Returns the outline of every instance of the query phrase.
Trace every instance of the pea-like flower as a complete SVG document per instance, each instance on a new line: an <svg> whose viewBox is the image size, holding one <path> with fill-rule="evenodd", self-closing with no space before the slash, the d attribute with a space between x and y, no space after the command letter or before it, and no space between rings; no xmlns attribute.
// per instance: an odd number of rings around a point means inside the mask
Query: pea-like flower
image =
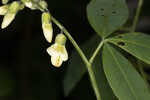
<svg viewBox="0 0 150 100"><path fill-rule="evenodd" d="M63 61L67 61L68 59L68 54L66 48L65 49L66 37L62 34L58 34L55 40L55 43L48 48L47 51L50 56L51 56L51 60L52 64L56 67L60 67L62 65Z"/></svg>
<svg viewBox="0 0 150 100"><path fill-rule="evenodd" d="M42 15L42 27L44 35L46 39L49 43L51 43L53 35L53 30L52 26L51 17L50 13L46 12L45 11Z"/></svg>

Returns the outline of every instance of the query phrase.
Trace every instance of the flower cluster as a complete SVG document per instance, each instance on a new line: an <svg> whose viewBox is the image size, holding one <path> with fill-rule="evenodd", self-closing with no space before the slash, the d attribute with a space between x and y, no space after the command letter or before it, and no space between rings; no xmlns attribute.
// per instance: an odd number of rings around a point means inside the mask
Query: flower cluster
<svg viewBox="0 0 150 100"><path fill-rule="evenodd" d="M3 29L7 27L7 26L11 24L11 23L15 18L16 14L25 7L30 8L32 10L38 10L42 11L42 15L41 17L42 23L42 27L44 35L45 39L46 37L47 42L51 43L52 41L53 33L52 20L51 15L48 10L47 7L48 7L47 3L43 0L26 0L14 1L10 3L9 4L9 0L2 0L2 4L5 4L1 6L0 7L0 15L2 15L4 16L3 21L1 25L2 30ZM66 42L66 38L64 34L61 33L56 36L55 43L48 48L47 51L48 53L51 57L51 61L54 66L58 67L62 65L62 62L67 60L68 59L68 55L67 51L65 47Z"/></svg>
<svg viewBox="0 0 150 100"><path fill-rule="evenodd" d="M16 1L15 1L10 4L6 4L0 7L0 15L4 15L3 21L1 27L3 29L7 27L15 18L15 17L19 10L22 10L24 7L25 6L20 3L22 2ZM6 3L5 1L4 3Z"/></svg>
<svg viewBox="0 0 150 100"><path fill-rule="evenodd" d="M9 0L2 0L2 4L5 4L1 6L0 7L0 15L3 15L4 16L3 21L1 27L3 29L7 27L7 26L11 24L11 23L15 18L16 14L21 10L25 8L23 7L27 7L33 10L39 10L44 11L44 9L47 9L47 3L43 0L26 0L14 1L10 3L9 4Z"/></svg>
<svg viewBox="0 0 150 100"><path fill-rule="evenodd" d="M64 34L63 36L62 32L61 34L59 34L56 36L55 43L48 48L47 51L48 53L51 57L51 61L54 66L59 67L62 65L62 62L67 60L68 59L68 55L67 51L65 47L66 42L66 38ZM51 17L50 13L48 12L43 12L42 17L42 26L44 35L47 41L50 43L52 42L53 32Z"/></svg>

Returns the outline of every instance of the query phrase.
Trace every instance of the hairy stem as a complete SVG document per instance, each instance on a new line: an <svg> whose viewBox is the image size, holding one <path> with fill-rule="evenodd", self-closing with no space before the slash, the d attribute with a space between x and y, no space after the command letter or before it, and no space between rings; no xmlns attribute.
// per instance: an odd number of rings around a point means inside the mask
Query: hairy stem
<svg viewBox="0 0 150 100"><path fill-rule="evenodd" d="M131 29L131 32L134 32L136 28L136 26L138 22L141 10L144 0L139 0L138 5L136 12L135 19L134 17L133 25Z"/></svg>
<svg viewBox="0 0 150 100"><path fill-rule="evenodd" d="M52 21L61 29L71 42L81 57L85 64L89 74L91 83L94 90L95 94L97 98L97 100L101 100L101 96L98 88L98 84L97 84L94 72L92 68L91 62L90 64L87 58L83 52L73 38L70 34L63 26L64 25L62 25L53 17L52 16Z"/></svg>

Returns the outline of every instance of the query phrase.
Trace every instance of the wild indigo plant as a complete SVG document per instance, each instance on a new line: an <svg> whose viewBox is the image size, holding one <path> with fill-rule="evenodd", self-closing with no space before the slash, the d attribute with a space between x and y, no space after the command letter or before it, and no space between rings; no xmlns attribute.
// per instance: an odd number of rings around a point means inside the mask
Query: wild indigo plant
<svg viewBox="0 0 150 100"><path fill-rule="evenodd" d="M136 27L139 17L143 3L143 0L139 0L135 17L131 26L126 28L126 33L121 33L125 31L117 32L117 30L122 30L126 23L128 19L128 8L125 0L91 0L87 7L87 15L89 23L98 35L97 37L94 37L85 44L82 48L91 48L98 44L94 52L88 52L90 51L83 52L71 35L67 30L59 21L54 18L48 9L48 3L44 0L22 0L10 2L9 0L2 0L2 4L5 4L0 7L0 15L4 15L3 21L1 27L3 29L7 27L15 18L16 14L22 10L26 7L30 8L32 10L39 10L42 12L41 16L43 33L47 42L51 43L53 41L53 33L53 29L52 24L56 24L60 29L61 33L56 35L55 43L50 46L47 50L48 54L51 56L51 60L52 64L56 67L60 67L64 61L69 60L68 70L65 75L64 81L64 91L66 96L67 96L87 71L89 74L90 80L96 96L97 100L150 100L149 84L148 84L146 76L142 66L141 61L146 62L144 63L150 64L150 36L145 34L146 33L135 32ZM73 59L69 59L67 51L65 47L66 42L67 38L72 43L82 60L78 59L78 66L80 67L74 66L77 64ZM135 57L136 57L138 69L137 71L121 51L125 51ZM85 66L84 71L80 71L81 66ZM74 53L71 55L73 56L76 54ZM140 71L141 75L137 72ZM89 55L93 55L90 58ZM96 41L99 40L99 43Z"/></svg>

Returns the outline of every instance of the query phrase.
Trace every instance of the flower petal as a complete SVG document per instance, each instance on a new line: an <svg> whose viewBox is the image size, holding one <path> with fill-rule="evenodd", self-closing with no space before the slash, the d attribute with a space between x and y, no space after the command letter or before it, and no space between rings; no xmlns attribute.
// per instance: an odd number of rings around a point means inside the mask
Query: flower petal
<svg viewBox="0 0 150 100"><path fill-rule="evenodd" d="M60 56L52 56L51 59L52 64L56 67L60 67L61 66L63 61Z"/></svg>
<svg viewBox="0 0 150 100"><path fill-rule="evenodd" d="M68 54L66 49L64 45L63 51L61 53L61 57L63 61L67 61L68 59Z"/></svg>
<svg viewBox="0 0 150 100"><path fill-rule="evenodd" d="M56 51L57 44L54 44L50 46L47 50L48 54L51 56L59 56L59 54L57 50Z"/></svg>

